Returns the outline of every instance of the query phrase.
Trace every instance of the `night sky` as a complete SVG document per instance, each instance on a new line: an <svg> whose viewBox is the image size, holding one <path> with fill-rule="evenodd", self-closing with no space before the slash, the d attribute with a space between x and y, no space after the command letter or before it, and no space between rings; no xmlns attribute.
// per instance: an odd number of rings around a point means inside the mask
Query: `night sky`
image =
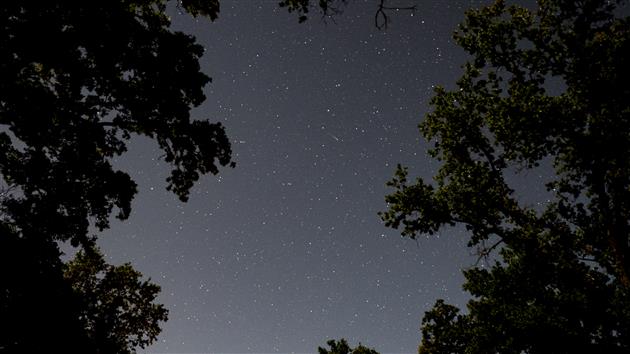
<svg viewBox="0 0 630 354"><path fill-rule="evenodd" d="M159 300L170 309L170 317L157 341L147 352L214 352L233 353L314 352L329 339L345 337L353 346L360 342L383 353L416 353L421 318L439 297L462 306L468 297L461 289L461 269L473 265L476 259L466 247L466 233L459 228L446 229L437 237L409 240L383 225L376 212L385 210L386 183L392 176L397 162L410 167L411 175L431 178L439 165L425 154L429 144L422 139L416 127L428 110L433 85L453 86L467 57L450 39L466 8L480 6L484 1L417 1L417 12L391 12L388 30L380 31L373 26L377 0L351 0L342 14L324 23L314 11L306 23L298 24L297 16L277 7L277 0L221 0L221 15L214 24L171 9L174 27L195 35L206 50L201 67L214 81L206 87L207 102L193 111L196 118L223 122L231 139L236 169L223 169L218 176L205 176L194 186L189 203L182 203L164 188L169 169L153 141L134 137L129 152L117 161L117 166L130 173L140 187L130 220L115 223L98 241L111 263L129 262L163 288Z"/></svg>

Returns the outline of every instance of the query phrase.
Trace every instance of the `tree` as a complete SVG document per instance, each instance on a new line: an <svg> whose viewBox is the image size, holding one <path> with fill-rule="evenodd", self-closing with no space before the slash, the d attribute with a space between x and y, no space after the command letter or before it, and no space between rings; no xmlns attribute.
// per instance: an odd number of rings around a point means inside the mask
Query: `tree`
<svg viewBox="0 0 630 354"><path fill-rule="evenodd" d="M128 218L136 186L127 173L113 169L111 160L126 151L126 142L135 134L155 139L173 168L166 187L185 201L194 182L204 173L218 173L220 166L232 165L229 141L221 124L191 118L190 109L204 101L203 87L210 79L200 71L198 60L204 51L192 36L169 29L170 21L165 11L166 1L149 1L92 1L73 5L54 2L10 2L1 7L0 59L0 172L6 188L0 201L2 210L0 319L3 334L0 338L0 348L12 351L95 351L93 338L117 335L116 343L148 344L157 334L153 322L135 323L142 327L95 335L84 323L86 309L94 312L89 316L100 316L107 298L92 299L102 305L83 306L82 301L94 295L64 278L58 242L68 242L88 250L93 248L95 236L89 233L90 227L101 231L109 226L109 217L116 208L119 220ZM126 291L157 289L137 284L139 274L128 268L107 268L106 274L126 273L127 281L107 285L114 288L129 287ZM184 1L180 4L192 14L217 18L218 1L204 1ZM149 291L134 304L133 312L152 305L153 294ZM133 342L138 332L149 333L148 337ZM151 318L159 321L166 318L158 313ZM121 329L104 326L104 330Z"/></svg>
<svg viewBox="0 0 630 354"><path fill-rule="evenodd" d="M63 263L58 259L59 251L56 244L31 238L22 238L4 222L0 225L0 353L73 352L95 353L80 320L79 299L70 284L63 279Z"/></svg>
<svg viewBox="0 0 630 354"><path fill-rule="evenodd" d="M465 271L465 288L472 296L465 314L440 300L423 318L421 353L519 353L628 352L630 348L630 104L628 54L630 50L630 20L620 9L627 1L579 0L539 0L535 9L507 5L499 0L489 6L468 12L454 39L472 56L453 91L438 87L432 100L433 110L419 126L423 136L435 144L429 154L443 163L432 183L421 179L409 182L407 169L400 166L389 185L396 190L386 198L388 210L380 215L388 226L402 229L402 235L414 238L422 234L432 235L447 226L464 225L470 234L469 246L478 248L481 263ZM543 182L550 199L528 206L519 199L512 175L534 170L540 166L550 166L554 173Z"/></svg>
<svg viewBox="0 0 630 354"><path fill-rule="evenodd" d="M173 168L167 187L185 201L193 183L201 174L218 172L218 165L230 165L230 144L220 123L212 124L204 120L192 120L189 111L204 100L202 88L210 79L200 71L198 60L204 49L191 36L169 30L169 19L165 12L165 1L146 2L106 1L70 6L49 2L42 4L14 2L3 7L1 14L5 27L2 32L0 100L0 123L9 129L0 134L0 170L6 183L15 189L13 197L3 200L6 221L16 226L24 236L34 234L61 241L69 240L75 245L88 243L88 228L91 223L99 229L107 228L112 210L118 208L118 219L129 217L131 200L136 192L136 186L126 173L112 170L111 159L126 151L126 141L134 134L147 136L156 140Z"/></svg>
<svg viewBox="0 0 630 354"><path fill-rule="evenodd" d="M327 343L330 348L330 350L320 347L318 347L318 353L321 354L380 354L373 349L371 349L360 344L354 349L349 346L346 340L342 338L338 341L332 339L327 341Z"/></svg>
<svg viewBox="0 0 630 354"><path fill-rule="evenodd" d="M144 348L155 340L160 331L159 322L167 320L167 311L164 306L153 303L161 287L146 281L141 281L142 274L132 268L129 262L118 267L106 264L101 253L96 248L86 251L79 251L73 260L67 263L64 268L64 277L71 285L74 292L81 303L81 311L79 318L90 340L95 343L99 353L134 353L136 347Z"/></svg>

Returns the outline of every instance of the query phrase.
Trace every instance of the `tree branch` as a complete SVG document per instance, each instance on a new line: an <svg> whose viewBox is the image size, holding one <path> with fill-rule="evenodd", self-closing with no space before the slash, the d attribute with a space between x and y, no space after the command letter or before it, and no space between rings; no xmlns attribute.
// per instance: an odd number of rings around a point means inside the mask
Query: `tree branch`
<svg viewBox="0 0 630 354"><path fill-rule="evenodd" d="M494 249L495 249L504 242L504 238L503 240L502 236L499 240L489 247L486 247L478 248L478 257L474 265L478 265L481 260L483 259L487 259Z"/></svg>
<svg viewBox="0 0 630 354"><path fill-rule="evenodd" d="M386 6L386 0L380 0L378 6L377 10L375 14L375 25L379 30L386 29L388 24L389 19L385 11L392 10L397 11L402 10L406 10L410 11L415 12L417 7L416 5L404 7L394 6Z"/></svg>

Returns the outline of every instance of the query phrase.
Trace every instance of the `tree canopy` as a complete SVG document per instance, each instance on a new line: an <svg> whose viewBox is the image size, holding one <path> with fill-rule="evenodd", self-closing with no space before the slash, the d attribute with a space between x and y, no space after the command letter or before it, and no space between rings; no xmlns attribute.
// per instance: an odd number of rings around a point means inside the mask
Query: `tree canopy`
<svg viewBox="0 0 630 354"><path fill-rule="evenodd" d="M321 354L380 354L373 349L364 346L360 344L355 348L351 348L347 342L344 338L343 338L338 341L332 339L327 341L327 345L329 346L329 350L318 346L318 353Z"/></svg>
<svg viewBox="0 0 630 354"><path fill-rule="evenodd" d="M12 328L0 337L0 347L11 351L80 350L117 352L149 344L159 332L158 322L167 319L163 308L146 315L145 309L153 307L157 286L139 281L140 274L125 266L112 268L98 262L91 265L96 273L102 272L104 277L97 290L78 285L74 271L65 272L57 242L67 242L93 251L96 231L107 228L113 212L120 219L128 218L137 186L127 173L113 169L112 160L126 151L126 143L133 135L143 135L156 140L172 170L165 184L184 202L194 182L203 174L218 173L220 166L232 165L230 144L222 124L191 116L190 110L205 100L202 88L211 80L200 71L199 59L205 50L190 35L171 30L165 1L93 1L76 4L16 1L5 4L0 10L3 25L0 35L0 170L3 183L0 201L2 230L0 245L2 264L0 315L3 328ZM180 4L192 14L216 18L219 10L217 1L184 1ZM118 335L114 341L122 347L105 349L93 338ZM130 297L123 300L109 299L108 291L127 290ZM87 258L82 257L67 265L76 270ZM107 316L123 316L115 320L102 318L108 310ZM108 309L112 301L125 303ZM114 332L94 334L101 330Z"/></svg>
<svg viewBox="0 0 630 354"><path fill-rule="evenodd" d="M127 174L113 169L110 159L125 152L127 140L134 134L147 136L156 140L165 154L164 160L174 166L166 186L185 201L193 183L203 173L217 173L220 165L228 165L231 161L229 141L221 124L191 118L190 109L204 101L203 87L210 79L200 71L198 60L204 48L197 44L192 36L170 30L165 1L121 2L103 1L70 6L49 2L42 4L14 2L3 7L1 15L6 26L2 32L0 100L0 124L8 128L0 134L0 170L6 184L12 189L11 198L5 197L3 205L6 220L17 227L21 234L72 242L76 245L86 243L89 224L101 229L108 227L110 213L117 208L117 218L124 219L129 216L131 200L136 192L136 185Z"/></svg>
<svg viewBox="0 0 630 354"><path fill-rule="evenodd" d="M102 353L134 353L136 347L145 347L153 342L160 332L159 321L167 321L167 311L164 306L153 303L161 287L146 281L139 280L143 275L132 268L129 263L118 266L109 265L105 262L101 253L95 249L84 251L79 251L72 261L68 262L64 267L64 278L68 281L81 304L79 318L88 337Z"/></svg>
<svg viewBox="0 0 630 354"><path fill-rule="evenodd" d="M630 19L622 14L626 1L585 0L581 1L539 0L534 10L497 0L489 6L469 11L455 34L455 41L472 56L453 91L438 87L432 102L433 110L419 126L423 136L434 144L429 154L442 163L433 181L408 179L408 169L400 166L389 185L396 190L386 198L388 209L380 215L388 226L401 229L404 236L432 235L449 226L464 225L469 232L469 246L479 250L482 263L465 270L465 288L472 296L465 313L441 300L423 318L420 353L517 353L628 352L630 348L630 100L628 56L630 52ZM523 202L512 175L534 170L542 165L554 171L542 182L550 198L533 205Z"/></svg>

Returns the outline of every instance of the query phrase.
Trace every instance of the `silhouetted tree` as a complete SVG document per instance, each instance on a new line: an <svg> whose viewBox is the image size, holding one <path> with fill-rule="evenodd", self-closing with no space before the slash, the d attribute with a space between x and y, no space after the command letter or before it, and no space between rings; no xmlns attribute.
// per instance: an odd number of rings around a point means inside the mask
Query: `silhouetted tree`
<svg viewBox="0 0 630 354"><path fill-rule="evenodd" d="M59 250L55 243L32 238L23 238L4 222L0 224L0 352L7 353L70 352L95 353L94 346L90 344L88 336L80 320L80 299L63 276L63 264L59 258Z"/></svg>
<svg viewBox="0 0 630 354"><path fill-rule="evenodd" d="M360 344L354 349L349 346L346 340L342 338L338 341L332 340L327 341L327 345L331 348L329 350L318 346L318 353L321 354L379 354L378 352L372 349L366 347Z"/></svg>
<svg viewBox="0 0 630 354"><path fill-rule="evenodd" d="M454 91L438 87L432 102L433 110L419 126L424 136L435 144L430 154L443 163L432 183L421 179L410 183L406 168L399 167L394 179L388 184L397 190L386 198L389 210L380 215L389 227L402 228L403 235L414 238L421 234L433 235L447 225L464 225L470 234L469 246L477 247L486 266L477 265L465 271L465 289L472 294L466 314L440 300L423 318L421 353L606 353L630 351L630 85L630 21L619 7L627 1L586 0L582 1L540 0L534 10L508 5L500 0L489 6L469 12L454 38L472 57ZM515 191L513 174L530 172L542 164L556 171L551 177L531 180L545 184L550 199L531 206L523 202Z"/></svg>
<svg viewBox="0 0 630 354"><path fill-rule="evenodd" d="M231 164L230 144L220 123L191 119L190 109L204 101L203 87L210 79L199 70L199 58L205 50L189 35L171 30L165 1L89 1L80 3L11 1L0 7L0 152L0 170L4 187L1 199L0 272L0 350L23 352L111 351L101 346L113 344L117 352L150 343L160 330L155 323L165 319L165 311L152 303L157 287L138 281L140 275L128 266L97 269L105 275L97 290L77 286L76 277L65 278L57 242L69 241L72 245L92 249L95 237L89 234L90 225L100 231L107 228L113 210L119 219L127 219L136 187L129 175L112 167L111 160L126 151L126 144L132 135L143 135L156 140L172 170L166 187L185 201L193 184L202 174L219 172L219 167ZM180 5L193 14L217 18L218 1L204 1L183 1ZM110 298L107 291L116 290L142 293L123 314L112 302L129 300L124 297Z"/></svg>
<svg viewBox="0 0 630 354"><path fill-rule="evenodd" d="M93 342L100 353L134 353L136 347L144 348L155 340L160 331L159 322L167 320L167 311L164 306L153 303L161 287L146 281L141 281L142 274L132 268L129 263L118 266L107 265L101 253L96 249L78 252L73 260L67 263L64 268L64 277L71 285L73 290L80 302L81 311L79 318L89 338Z"/></svg>

